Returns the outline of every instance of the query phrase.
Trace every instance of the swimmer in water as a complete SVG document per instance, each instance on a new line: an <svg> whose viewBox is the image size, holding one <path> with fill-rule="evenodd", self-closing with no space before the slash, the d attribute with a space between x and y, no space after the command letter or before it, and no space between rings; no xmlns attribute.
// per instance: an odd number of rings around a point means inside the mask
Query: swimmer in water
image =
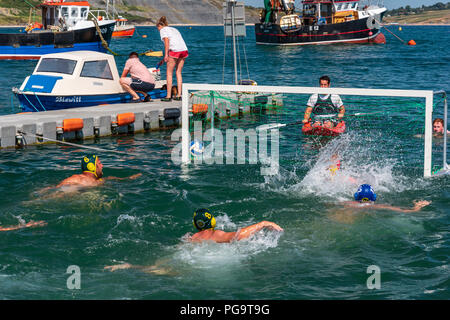
<svg viewBox="0 0 450 320"><path fill-rule="evenodd" d="M235 232L225 232L221 230L215 230L216 221L213 215L206 209L199 209L194 212L193 223L198 232L191 237L190 241L194 242L209 241L213 241L219 243L225 243L242 240L248 238L257 232L265 228L277 231L283 231L283 229L275 223L267 221L263 221L256 224L245 227Z"/></svg>
<svg viewBox="0 0 450 320"><path fill-rule="evenodd" d="M123 178L113 177L103 178L103 165L100 160L98 156L94 155L89 155L82 158L81 162L81 166L82 174L76 174L64 180L55 187L49 187L45 188L40 192L46 191L53 188L59 189L59 191L70 192L78 191L81 188L90 187L94 187L103 184L107 180L114 180L135 179L141 176L141 173L130 176L131 177Z"/></svg>
<svg viewBox="0 0 450 320"><path fill-rule="evenodd" d="M22 223L15 226L5 227L0 227L0 231L9 231L21 229L31 227L35 227L44 226L48 224L44 221L32 221L32 220L27 223Z"/></svg>
<svg viewBox="0 0 450 320"><path fill-rule="evenodd" d="M350 201L344 202L345 210L338 211L333 217L337 220L344 222L354 222L349 216L356 212L363 210L375 209L388 210L397 212L406 213L416 212L422 209L422 208L431 204L431 201L421 200L423 201L414 201L414 207L409 209L410 208L402 208L389 205L385 204L375 204L377 196L372 187L368 184L364 184L359 187L357 191L354 195L354 201ZM351 208L351 210L347 209Z"/></svg>
<svg viewBox="0 0 450 320"><path fill-rule="evenodd" d="M199 209L194 212L193 219L193 225L199 231L189 238L189 241L194 242L212 241L218 243L229 243L233 241L239 241L248 238L259 231L265 228L281 232L284 230L274 222L264 221L242 228L235 232L225 232L221 230L215 230L216 222L214 216L210 213L208 209ZM146 272L161 274L166 274L157 265L149 266L135 266L128 263L117 265L107 266L103 269L113 271L132 268L136 269L140 269Z"/></svg>

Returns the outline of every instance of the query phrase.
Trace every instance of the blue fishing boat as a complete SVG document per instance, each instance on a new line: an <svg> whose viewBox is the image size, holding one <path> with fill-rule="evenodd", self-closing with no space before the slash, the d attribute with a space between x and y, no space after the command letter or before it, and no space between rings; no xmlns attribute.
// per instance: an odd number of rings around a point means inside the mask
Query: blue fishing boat
<svg viewBox="0 0 450 320"><path fill-rule="evenodd" d="M41 57L33 73L25 79L20 88L12 88L13 92L19 101L21 110L25 112L34 112L54 110L129 102L133 98L121 86L119 82L119 75L113 55L91 51L74 51L72 52L58 53L45 55ZM166 80L160 80L160 70L155 68L149 68L150 72L156 77L155 90L145 93L139 93L143 96L148 94L152 99L166 97L166 91L162 89Z"/></svg>
<svg viewBox="0 0 450 320"><path fill-rule="evenodd" d="M0 59L15 59L19 60L32 59L39 59L42 55L51 53L84 50L106 52L105 43L109 45L116 22L107 18L106 11L103 15L101 10L91 11L89 2L85 1L77 2L66 2L63 0L47 0L38 6L42 12L42 23L35 22L26 26L24 32L16 33L0 33Z"/></svg>

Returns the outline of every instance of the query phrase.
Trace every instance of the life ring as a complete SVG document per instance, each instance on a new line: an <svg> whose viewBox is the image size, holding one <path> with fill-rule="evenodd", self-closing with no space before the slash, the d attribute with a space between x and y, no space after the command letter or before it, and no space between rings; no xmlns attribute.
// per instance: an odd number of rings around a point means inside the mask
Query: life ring
<svg viewBox="0 0 450 320"><path fill-rule="evenodd" d="M370 29L378 29L380 28L380 24L376 16L371 16L367 18L366 24L369 30Z"/></svg>

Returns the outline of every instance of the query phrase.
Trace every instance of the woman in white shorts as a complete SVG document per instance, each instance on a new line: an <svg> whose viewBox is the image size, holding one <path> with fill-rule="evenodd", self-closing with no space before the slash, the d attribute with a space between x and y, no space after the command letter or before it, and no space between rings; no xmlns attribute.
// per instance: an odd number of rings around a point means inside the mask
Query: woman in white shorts
<svg viewBox="0 0 450 320"><path fill-rule="evenodd" d="M162 101L181 100L182 84L182 70L185 60L188 56L188 49L179 31L173 27L169 27L166 17L162 16L157 22L156 26L160 33L161 40L164 42L165 49L164 60L167 64L167 73L166 77L167 83L167 97L160 100ZM176 97L171 97L173 71L176 67L177 90L178 92Z"/></svg>

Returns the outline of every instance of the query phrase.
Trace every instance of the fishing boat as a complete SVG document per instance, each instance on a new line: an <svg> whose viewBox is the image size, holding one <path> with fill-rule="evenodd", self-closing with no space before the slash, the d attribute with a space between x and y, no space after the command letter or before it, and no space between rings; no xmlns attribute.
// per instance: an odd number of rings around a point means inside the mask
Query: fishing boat
<svg viewBox="0 0 450 320"><path fill-rule="evenodd" d="M13 92L19 101L22 112L34 112L54 110L129 102L133 97L123 89L119 82L119 75L113 55L91 51L74 51L70 52L49 54L41 57L32 74L26 78L19 89L13 88ZM166 90L161 89L166 82L160 79L160 70L155 68L148 69L156 78L155 89L147 93L152 98L166 97Z"/></svg>
<svg viewBox="0 0 450 320"><path fill-rule="evenodd" d="M256 43L270 45L294 45L317 44L356 43L386 43L385 36L380 32L382 18L387 9L383 6L368 4L361 8L358 0L303 0L300 13L295 12L294 0L273 0L264 8L260 23L255 24Z"/></svg>
<svg viewBox="0 0 450 320"><path fill-rule="evenodd" d="M303 125L302 129L302 133L305 135L324 136L337 136L345 132L346 127L344 121L341 121L335 126L331 128L322 125L318 125L312 124L309 122Z"/></svg>
<svg viewBox="0 0 450 320"><path fill-rule="evenodd" d="M113 32L112 37L117 38L128 38L133 36L135 31L135 26L133 25L129 25L128 23L128 19L125 18L121 16L119 16L116 20L116 24Z"/></svg>
<svg viewBox="0 0 450 320"><path fill-rule="evenodd" d="M31 59L38 59L43 55L51 53L85 50L102 52L106 52L103 41L109 45L116 22L115 20L103 19L103 15L97 15L90 11L90 5L88 1L72 2L65 2L65 0L47 0L38 6L42 12L42 23L37 22L31 23L25 28L24 32L16 33L0 33L0 59L16 59L20 60Z"/></svg>

